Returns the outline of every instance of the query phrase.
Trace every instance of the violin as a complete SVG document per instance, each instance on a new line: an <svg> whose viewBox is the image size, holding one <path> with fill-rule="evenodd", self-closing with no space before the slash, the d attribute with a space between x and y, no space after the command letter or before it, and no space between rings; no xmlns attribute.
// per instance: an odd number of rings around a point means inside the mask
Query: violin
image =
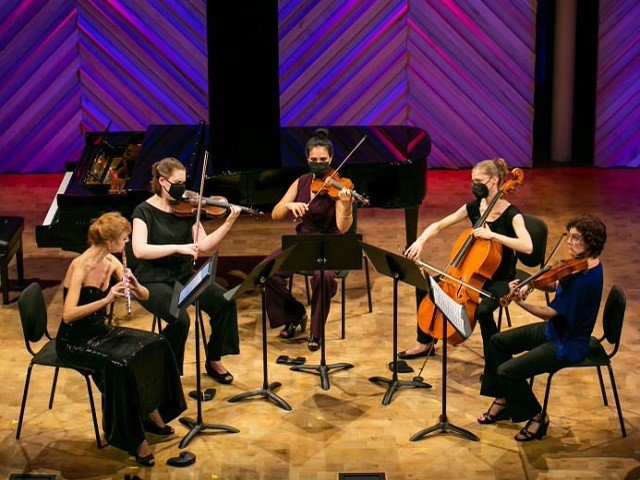
<svg viewBox="0 0 640 480"><path fill-rule="evenodd" d="M258 210L243 206L231 204L225 197L219 196L201 197L197 192L186 190L181 200L171 204L172 210L175 215L179 217L191 217L197 214L198 204L207 217L212 218L216 218L224 216L228 210L233 206L239 207L242 212L258 217L265 214ZM200 197L200 202L197 201Z"/></svg>
<svg viewBox="0 0 640 480"><path fill-rule="evenodd" d="M312 180L311 187L311 192L315 195L325 192L331 198L337 201L341 190L346 188L359 204L365 205L369 205L369 199L355 191L353 182L348 178L340 176L337 170L333 169L329 169L325 174L323 178L316 177Z"/></svg>
<svg viewBox="0 0 640 480"><path fill-rule="evenodd" d="M534 274L520 282L515 290L512 291L500 298L499 302L502 307L507 306L517 295L520 288L529 284L538 289L545 289L553 285L561 279L572 274L589 269L587 258L571 258L556 262L553 266L546 266Z"/></svg>

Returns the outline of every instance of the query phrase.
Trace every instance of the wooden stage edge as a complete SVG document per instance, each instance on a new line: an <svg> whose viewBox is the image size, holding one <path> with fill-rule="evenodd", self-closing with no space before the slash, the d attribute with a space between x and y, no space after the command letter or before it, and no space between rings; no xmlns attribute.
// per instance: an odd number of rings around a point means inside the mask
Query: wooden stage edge
<svg viewBox="0 0 640 480"><path fill-rule="evenodd" d="M522 211L543 218L549 226L549 249L557 241L568 219L587 212L600 216L608 227L608 241L602 258L605 272L605 294L614 283L622 286L628 300L621 348L613 361L628 437L622 439L607 375L605 380L610 406L604 407L595 370L565 371L555 376L549 407L551 423L545 440L519 444L512 439L519 426L508 422L482 427L475 420L491 402L478 394L483 361L479 330L458 347L449 348L447 406L450 422L473 432L481 439L475 443L451 434L438 434L413 443L408 440L414 433L437 422L441 409L441 351L428 362L421 376L434 387L430 390L400 389L389 406L381 405L384 389L367 381L370 376L392 376L387 367L392 355L392 280L373 272L373 313L368 313L363 271L352 271L346 281L346 339L340 340L340 295L334 298L327 327L327 362L353 362L354 369L330 374L331 389L322 391L317 375L293 372L274 361L279 355L306 356L308 364L317 364L320 355L307 351L305 342L286 342L276 339L277 331L268 331L269 380L283 383L277 393L294 407L289 413L262 399L230 404L229 397L262 387L260 304L257 294L238 300L241 355L225 357L224 363L235 376L233 385L220 385L203 375L203 388L217 388L216 398L203 404L204 421L238 427L240 434L199 434L186 448L197 456L196 464L183 470L165 465L168 458L179 454L178 443L187 430L176 421L177 435L163 441L150 436L157 465L150 469L139 468L126 454L112 447L96 449L84 381L77 373L66 371L60 374L54 407L47 409L53 371L43 367L34 367L21 440L14 439L29 355L25 349L16 302L0 306L0 347L4 355L0 368L0 479L19 472L49 474L68 479L122 479L126 473L148 479L280 479L337 480L339 473L382 472L391 480L452 478L465 479L640 478L638 385L640 274L636 264L640 242L640 169L547 168L526 170L524 184L509 197ZM44 218L60 181L61 175L0 175L0 214L25 216L25 266L27 280L42 283L48 307L50 330L55 333L61 318L61 279L74 254L36 247L34 229ZM281 235L293 232L292 221L255 220L242 217L220 246L220 256L261 256L279 246ZM420 228L454 210L470 198L469 171L428 171L427 194L420 212ZM367 242L395 252L405 246L402 210L361 209L358 228ZM415 300L412 290L401 284L399 298L399 351L413 345L415 338ZM453 228L440 234L425 250L424 259L442 267L461 228ZM130 318L120 304L116 306L118 324L150 330L151 316L136 305ZM195 387L193 339L188 341L183 382L186 393ZM514 327L534 321L516 305L510 307ZM302 299L304 281L297 277L293 290ZM537 379L535 390L541 400L546 380ZM188 398L187 416L195 416L196 403ZM415 360L408 362L417 372L422 364ZM11 263L10 278L16 279L15 262ZM401 379L410 380L414 374L401 374ZM535 301L543 303L543 296L535 294ZM596 334L602 330L598 320Z"/></svg>

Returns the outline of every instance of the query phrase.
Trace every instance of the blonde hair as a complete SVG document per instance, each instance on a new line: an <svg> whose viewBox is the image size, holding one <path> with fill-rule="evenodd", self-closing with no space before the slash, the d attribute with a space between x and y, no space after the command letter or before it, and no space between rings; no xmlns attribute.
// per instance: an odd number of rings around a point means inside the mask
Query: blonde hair
<svg viewBox="0 0 640 480"><path fill-rule="evenodd" d="M88 233L88 240L89 244L98 246L106 244L109 241L117 241L123 233L131 234L131 226L128 220L118 212L109 212L102 215L91 223Z"/></svg>
<svg viewBox="0 0 640 480"><path fill-rule="evenodd" d="M167 157L157 162L152 165L152 172L151 187L154 194L161 196L162 188L159 182L159 177L169 178L175 170L185 170L184 166L178 159L171 157Z"/></svg>
<svg viewBox="0 0 640 480"><path fill-rule="evenodd" d="M496 157L492 159L487 159L482 161L475 165L473 170L480 171L485 174L491 177L499 177L499 184L501 184L505 175L509 173L509 168L506 162L502 157Z"/></svg>

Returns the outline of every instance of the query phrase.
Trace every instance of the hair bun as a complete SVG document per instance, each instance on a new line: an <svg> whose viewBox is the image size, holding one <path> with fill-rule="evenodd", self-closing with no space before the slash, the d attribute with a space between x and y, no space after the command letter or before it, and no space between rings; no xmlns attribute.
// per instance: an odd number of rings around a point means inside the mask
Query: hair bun
<svg viewBox="0 0 640 480"><path fill-rule="evenodd" d="M315 130L314 135L315 136L322 139L326 139L329 137L329 133L328 129L324 128L320 128Z"/></svg>

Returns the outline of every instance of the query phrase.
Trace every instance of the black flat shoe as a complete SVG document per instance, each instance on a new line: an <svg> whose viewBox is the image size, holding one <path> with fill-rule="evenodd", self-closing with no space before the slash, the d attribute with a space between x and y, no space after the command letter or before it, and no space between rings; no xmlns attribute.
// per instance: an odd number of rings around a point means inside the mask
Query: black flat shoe
<svg viewBox="0 0 640 480"><path fill-rule="evenodd" d="M160 427L156 424L149 420L143 422L145 431L158 435L166 436L174 433L173 428L168 425L163 426L165 427Z"/></svg>
<svg viewBox="0 0 640 480"><path fill-rule="evenodd" d="M320 347L320 339L315 337L316 336L311 335L308 340L308 349L313 352L317 351Z"/></svg>
<svg viewBox="0 0 640 480"><path fill-rule="evenodd" d="M426 350L418 353L412 354L407 353L407 351L402 351L398 353L398 358L403 360L407 360L419 358L423 358L429 356L435 356L435 346L431 346Z"/></svg>
<svg viewBox="0 0 640 480"><path fill-rule="evenodd" d="M296 335L296 329L299 325L300 329L300 333L305 333L308 320L308 316L305 314L302 318L297 321L292 322L285 324L284 328L280 331L279 336L282 339L293 339Z"/></svg>
<svg viewBox="0 0 640 480"><path fill-rule="evenodd" d="M515 440L519 442L526 442L531 441L535 439L540 440L546 435L550 421L547 416L546 420L540 419L531 418L519 432L514 437ZM530 426L534 423L537 423L539 426L536 432L529 431Z"/></svg>
<svg viewBox="0 0 640 480"><path fill-rule="evenodd" d="M206 361L205 366L206 373L215 380L219 383L224 384L230 384L234 381L234 376L228 371L221 373L217 372L210 364L209 361Z"/></svg>
<svg viewBox="0 0 640 480"><path fill-rule="evenodd" d="M478 423L485 425L490 424L494 424L498 421L505 420L509 419L510 417L508 410L505 403L501 403L494 400L487 412L483 413L481 418L477 419ZM495 404L497 405L505 407L496 414L495 415L490 413Z"/></svg>

